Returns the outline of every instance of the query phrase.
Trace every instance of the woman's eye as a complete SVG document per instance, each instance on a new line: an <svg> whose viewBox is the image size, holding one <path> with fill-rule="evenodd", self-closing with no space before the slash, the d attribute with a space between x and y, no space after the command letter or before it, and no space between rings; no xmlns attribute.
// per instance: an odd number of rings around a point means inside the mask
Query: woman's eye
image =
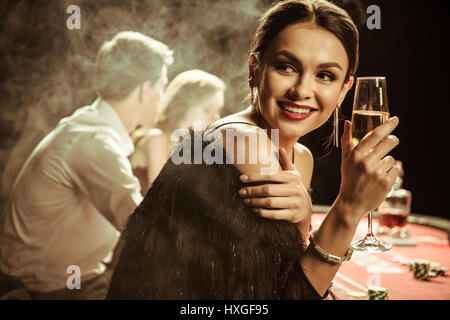
<svg viewBox="0 0 450 320"><path fill-rule="evenodd" d="M318 77L323 80L328 81L332 81L336 80L336 77L332 74L328 72L322 72L318 74Z"/></svg>
<svg viewBox="0 0 450 320"><path fill-rule="evenodd" d="M284 63L281 63L276 65L276 69L285 73L289 73L296 72L295 68L292 65Z"/></svg>

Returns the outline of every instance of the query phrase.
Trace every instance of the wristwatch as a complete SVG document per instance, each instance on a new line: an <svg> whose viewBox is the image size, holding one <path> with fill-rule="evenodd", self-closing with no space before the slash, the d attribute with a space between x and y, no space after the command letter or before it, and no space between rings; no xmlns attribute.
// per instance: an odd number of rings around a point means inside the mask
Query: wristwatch
<svg viewBox="0 0 450 320"><path fill-rule="evenodd" d="M311 233L310 238L310 240L309 238L311 244L315 251L321 258L323 260L329 263L334 264L340 264L346 261L350 260L353 253L353 249L349 248L346 254L342 258L328 253L318 246L315 240L315 237L317 230L316 230Z"/></svg>

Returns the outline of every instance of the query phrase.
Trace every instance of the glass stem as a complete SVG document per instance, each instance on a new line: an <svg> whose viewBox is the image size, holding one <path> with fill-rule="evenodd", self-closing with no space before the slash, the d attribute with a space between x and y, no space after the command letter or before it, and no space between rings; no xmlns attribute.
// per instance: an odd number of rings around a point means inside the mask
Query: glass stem
<svg viewBox="0 0 450 320"><path fill-rule="evenodd" d="M368 217L368 232L367 236L372 237L374 237L372 227L372 211L370 211Z"/></svg>

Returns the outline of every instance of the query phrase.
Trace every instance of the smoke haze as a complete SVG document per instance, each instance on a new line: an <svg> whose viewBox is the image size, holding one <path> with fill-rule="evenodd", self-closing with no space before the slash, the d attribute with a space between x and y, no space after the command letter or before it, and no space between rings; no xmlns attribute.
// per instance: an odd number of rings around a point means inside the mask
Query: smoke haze
<svg viewBox="0 0 450 320"><path fill-rule="evenodd" d="M92 103L96 96L92 89L92 75L96 54L101 44L119 31L128 30L138 31L164 42L174 51L175 63L169 68L169 79L188 69L201 69L219 76L227 85L225 111L229 113L240 110L243 98L247 95L247 61L248 51L258 18L263 10L270 6L270 1L260 0L234 0L230 1L182 0L121 1L117 0L77 1L22 1L0 1L1 34L0 38L1 80L0 123L0 163L2 204L6 198L19 171L31 151L46 134L53 129L61 118L70 114L79 107ZM66 13L67 7L73 4L81 8L81 29L68 30L66 20L71 15Z"/></svg>
<svg viewBox="0 0 450 320"><path fill-rule="evenodd" d="M14 180L28 156L41 139L56 126L60 119L72 113L77 108L92 103L96 96L93 90L92 75L97 52L103 42L118 32L125 30L139 31L165 43L174 51L175 61L169 69L169 80L185 70L200 69L219 76L226 84L224 115L239 111L244 107L243 101L249 92L247 79L248 75L247 63L249 47L260 15L272 4L271 0L134 0L125 1L115 0L34 1L30 0L8 1L0 0L0 65L2 69L0 76L0 171L1 178L0 206L2 206L12 187ZM65 24L69 16L66 9L71 5L79 6L81 13L81 29L69 30ZM359 25L364 17L359 0L341 0L336 2L356 13L355 20Z"/></svg>

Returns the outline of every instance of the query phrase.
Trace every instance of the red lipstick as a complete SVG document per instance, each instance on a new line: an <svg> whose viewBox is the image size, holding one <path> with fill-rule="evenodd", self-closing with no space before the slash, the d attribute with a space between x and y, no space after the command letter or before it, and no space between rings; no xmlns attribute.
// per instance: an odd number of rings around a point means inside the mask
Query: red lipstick
<svg viewBox="0 0 450 320"><path fill-rule="evenodd" d="M297 121L306 119L311 116L314 111L318 109L307 105L299 105L295 103L289 102L281 102L283 101L279 102L278 101L278 105L281 111L281 112L287 119ZM283 106L293 107L296 108L307 109L311 110L310 112L306 113L297 113L289 111L283 108Z"/></svg>

